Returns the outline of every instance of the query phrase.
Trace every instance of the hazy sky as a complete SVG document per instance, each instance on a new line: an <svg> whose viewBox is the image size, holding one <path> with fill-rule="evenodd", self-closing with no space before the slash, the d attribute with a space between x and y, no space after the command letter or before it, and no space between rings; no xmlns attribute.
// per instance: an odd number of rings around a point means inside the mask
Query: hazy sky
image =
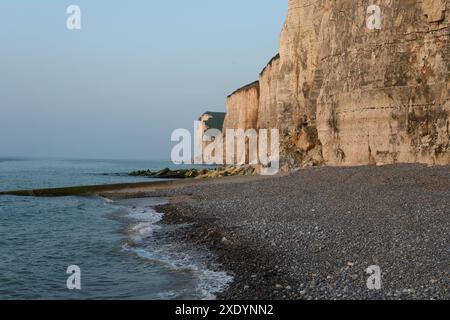
<svg viewBox="0 0 450 320"><path fill-rule="evenodd" d="M238 87L255 80L266 63L277 52L279 36L287 10L287 0L177 0L165 1L143 0L128 1L100 0L55 1L1 0L0 6L0 156L20 156L121 159L169 159L171 147L170 134L176 128L192 129L194 120L206 110L225 111L225 97ZM66 8L72 4L80 5L82 12L82 30L70 32L66 27Z"/></svg>

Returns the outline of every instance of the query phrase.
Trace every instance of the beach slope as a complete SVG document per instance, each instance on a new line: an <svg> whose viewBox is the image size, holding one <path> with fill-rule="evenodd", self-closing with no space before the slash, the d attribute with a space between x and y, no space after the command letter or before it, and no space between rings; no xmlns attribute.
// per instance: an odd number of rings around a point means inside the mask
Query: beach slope
<svg viewBox="0 0 450 320"><path fill-rule="evenodd" d="M157 208L165 213L164 223L190 223L192 227L182 229L180 237L195 244L206 245L215 253L220 263L235 276L234 284L218 298L227 299L449 299L450 233L450 167L428 167L420 165L395 165L382 167L371 166L348 168L313 168L271 178L215 180L177 188L132 191L116 193L119 197L146 196L162 196L171 199L171 203ZM376 265L382 270L382 290L368 290L366 268ZM107 193L110 198L115 193Z"/></svg>

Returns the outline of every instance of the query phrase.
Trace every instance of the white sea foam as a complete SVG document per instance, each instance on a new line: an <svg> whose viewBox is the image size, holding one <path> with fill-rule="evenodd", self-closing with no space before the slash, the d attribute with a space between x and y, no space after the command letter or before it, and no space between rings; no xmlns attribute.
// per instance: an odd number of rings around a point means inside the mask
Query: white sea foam
<svg viewBox="0 0 450 320"><path fill-rule="evenodd" d="M208 268L205 264L206 263L205 258L200 251L194 252L181 252L176 250L178 246L174 245L172 247L168 246L164 246L160 249L152 250L141 248L133 248L127 247L126 249L131 251L140 257L155 262L162 263L179 272L191 272L198 280L197 290L202 298L206 300L210 300L215 299L215 295L224 291L229 285L233 281L233 277L222 271L215 271Z"/></svg>
<svg viewBox="0 0 450 320"><path fill-rule="evenodd" d="M210 260L210 253L204 249L194 248L188 244L175 241L172 239L165 237L169 229L173 231L173 226L163 226L158 224L162 219L163 215L157 211L152 207L164 203L163 201L152 199L131 199L116 203L127 210L125 216L131 223L127 230L127 234L129 238L129 243L123 245L123 249L134 253L139 257L162 265L170 270L177 272L184 272L191 273L197 280L197 289L199 297L206 299L215 299L215 295L225 290L232 281L234 279L225 272L212 270L207 265ZM164 297L177 296L174 292L168 293L161 293Z"/></svg>
<svg viewBox="0 0 450 320"><path fill-rule="evenodd" d="M115 203L114 202L114 200L104 197L100 197L102 200L109 204Z"/></svg>

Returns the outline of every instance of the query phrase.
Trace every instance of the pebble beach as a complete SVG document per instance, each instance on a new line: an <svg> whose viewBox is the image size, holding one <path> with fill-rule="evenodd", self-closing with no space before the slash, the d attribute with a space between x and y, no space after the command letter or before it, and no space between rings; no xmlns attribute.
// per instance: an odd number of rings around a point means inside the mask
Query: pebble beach
<svg viewBox="0 0 450 320"><path fill-rule="evenodd" d="M217 298L225 299L449 299L450 243L450 167L428 167L420 165L394 165L382 167L333 168L329 167L311 168L275 177L229 179L225 181L214 180L184 187L150 191L140 190L125 196L167 197L171 202L156 209L164 213L163 224L186 224L190 226L180 230L178 237L184 241L207 247L214 253L218 261L234 278L234 282ZM368 290L366 268L375 265L382 269L382 286L380 290Z"/></svg>

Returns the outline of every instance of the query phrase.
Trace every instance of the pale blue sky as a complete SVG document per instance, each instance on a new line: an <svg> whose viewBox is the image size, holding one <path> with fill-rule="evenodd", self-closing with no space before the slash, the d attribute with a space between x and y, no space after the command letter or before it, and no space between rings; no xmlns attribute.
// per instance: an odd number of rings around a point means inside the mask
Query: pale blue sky
<svg viewBox="0 0 450 320"><path fill-rule="evenodd" d="M204 111L225 111L225 97L239 86L255 80L267 61L277 52L279 36L287 9L287 0L174 0L168 1L138 0L134 1L98 0L56 1L2 0L0 6L0 156L133 159L169 159L171 147L170 136L175 128L192 128L194 120ZM82 31L70 31L66 29L66 8L71 4L80 5L82 12Z"/></svg>

